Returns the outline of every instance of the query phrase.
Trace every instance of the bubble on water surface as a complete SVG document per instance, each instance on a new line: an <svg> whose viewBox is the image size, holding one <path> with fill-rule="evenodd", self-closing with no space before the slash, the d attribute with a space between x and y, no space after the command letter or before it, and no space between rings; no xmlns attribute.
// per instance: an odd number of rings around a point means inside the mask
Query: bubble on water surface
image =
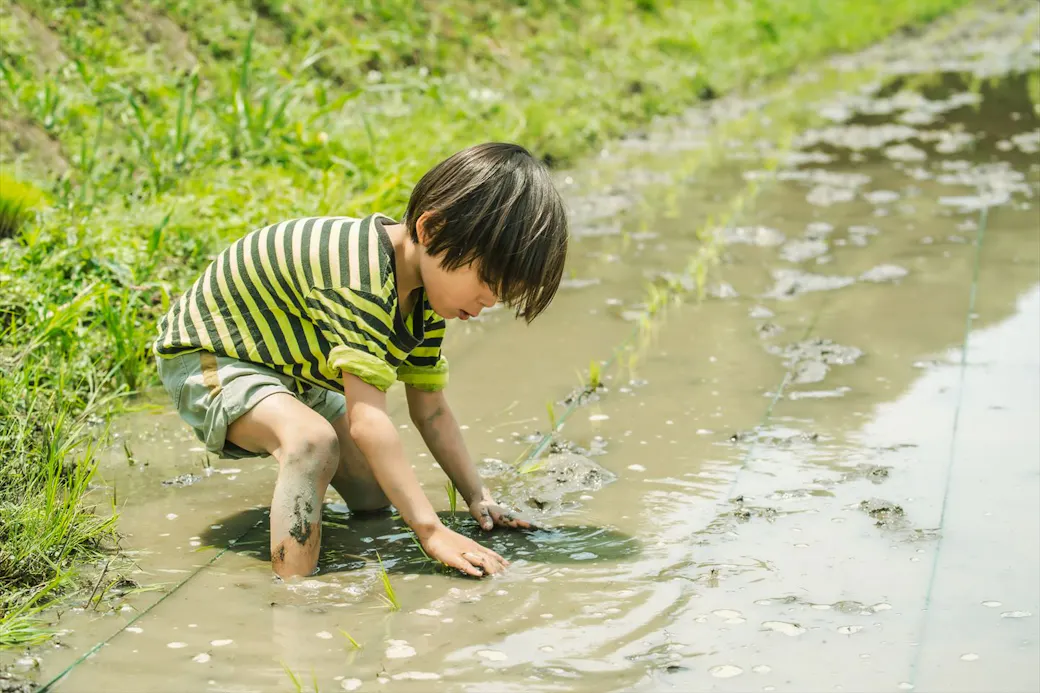
<svg viewBox="0 0 1040 693"><path fill-rule="evenodd" d="M719 609L712 612L715 616L725 619L737 618L742 616L741 612L734 610L723 609Z"/></svg>
<svg viewBox="0 0 1040 693"><path fill-rule="evenodd" d="M332 634L327 631L321 631L316 633L316 637L323 639L331 639L333 638Z"/></svg>
<svg viewBox="0 0 1040 693"><path fill-rule="evenodd" d="M983 606L991 608L995 608L1001 606L1003 602L990 600L982 602Z"/></svg>
<svg viewBox="0 0 1040 693"><path fill-rule="evenodd" d="M860 632L863 628L863 626L855 625L839 626L837 631L842 634L851 635Z"/></svg>
<svg viewBox="0 0 1040 693"><path fill-rule="evenodd" d="M179 649L187 647L187 643L178 641L176 642L171 642L167 644L167 647L171 649Z"/></svg>
<svg viewBox="0 0 1040 693"><path fill-rule="evenodd" d="M1001 613L1001 618L1026 618L1032 616L1032 612L1023 611L1019 611L1008 611Z"/></svg>
<svg viewBox="0 0 1040 693"><path fill-rule="evenodd" d="M717 678L730 678L735 677L743 673L742 669L734 665L719 665L709 669L709 674Z"/></svg>
<svg viewBox="0 0 1040 693"><path fill-rule="evenodd" d="M761 674L769 673L772 669L767 665L759 665L752 667L751 672Z"/></svg>
<svg viewBox="0 0 1040 693"><path fill-rule="evenodd" d="M128 632L134 633L138 634L143 632L143 629L139 627L135 626L131 626L124 629Z"/></svg>
<svg viewBox="0 0 1040 693"><path fill-rule="evenodd" d="M229 645L235 642L231 639L219 639L211 641L210 645L214 647L221 647Z"/></svg>
<svg viewBox="0 0 1040 693"><path fill-rule="evenodd" d="M646 467L642 465L638 464L633 464L626 467L630 470L635 471L646 471Z"/></svg>
<svg viewBox="0 0 1040 693"><path fill-rule="evenodd" d="M965 653L959 658L963 661L975 661L979 659L979 655L975 653Z"/></svg>
<svg viewBox="0 0 1040 693"><path fill-rule="evenodd" d="M198 663L206 663L210 661L211 657L208 653L200 653L193 657L192 661Z"/></svg>
<svg viewBox="0 0 1040 693"><path fill-rule="evenodd" d="M357 690L361 687L362 683L361 679L353 678L349 678L343 680L339 686L345 691L353 691Z"/></svg>
<svg viewBox="0 0 1040 693"><path fill-rule="evenodd" d="M506 654L497 650L484 649L476 652L477 656L489 661L504 661L508 658Z"/></svg>

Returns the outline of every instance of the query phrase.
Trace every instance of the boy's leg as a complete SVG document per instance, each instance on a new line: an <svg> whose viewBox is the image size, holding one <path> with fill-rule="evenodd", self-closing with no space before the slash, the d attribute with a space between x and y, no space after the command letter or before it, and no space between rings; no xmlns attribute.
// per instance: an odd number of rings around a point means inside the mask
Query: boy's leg
<svg viewBox="0 0 1040 693"><path fill-rule="evenodd" d="M331 422L338 438L340 455L338 467L331 481L333 487L343 499L352 512L367 512L385 510L390 506L390 502L382 490L371 471L367 460L356 445L350 435L348 417L344 415Z"/></svg>
<svg viewBox="0 0 1040 693"><path fill-rule="evenodd" d="M277 393L263 399L249 411L237 419L228 427L227 440L249 452L270 454L279 461L279 472L271 504L270 541L273 570L281 577L311 574L316 566L320 549L322 500L340 462L340 446L336 430L321 416L289 393Z"/></svg>

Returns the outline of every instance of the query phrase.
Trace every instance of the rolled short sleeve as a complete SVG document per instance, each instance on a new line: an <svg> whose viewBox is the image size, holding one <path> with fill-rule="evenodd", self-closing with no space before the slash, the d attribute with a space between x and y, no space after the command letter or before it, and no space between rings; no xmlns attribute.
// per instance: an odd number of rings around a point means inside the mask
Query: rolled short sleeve
<svg viewBox="0 0 1040 693"><path fill-rule="evenodd" d="M397 379L409 386L423 391L436 392L445 388L448 381L448 363L442 352L442 343L446 328L446 321L429 308L424 314L424 337L419 346L415 347L397 369Z"/></svg>
<svg viewBox="0 0 1040 693"><path fill-rule="evenodd" d="M346 288L332 289L313 289L307 296L306 303L310 318L333 346L326 358L328 369L342 373L349 373L384 392L389 389L396 379L394 370L387 361L387 345L392 327L389 310L384 299L374 295Z"/></svg>

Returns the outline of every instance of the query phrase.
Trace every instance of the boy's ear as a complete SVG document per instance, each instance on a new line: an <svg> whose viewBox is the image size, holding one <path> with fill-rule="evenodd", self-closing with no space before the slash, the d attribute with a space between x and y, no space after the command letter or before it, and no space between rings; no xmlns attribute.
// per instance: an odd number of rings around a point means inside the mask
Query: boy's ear
<svg viewBox="0 0 1040 693"><path fill-rule="evenodd" d="M415 227L419 244L424 246L428 245L430 231L432 230L431 227L435 222L435 214L430 210L426 211L417 219Z"/></svg>

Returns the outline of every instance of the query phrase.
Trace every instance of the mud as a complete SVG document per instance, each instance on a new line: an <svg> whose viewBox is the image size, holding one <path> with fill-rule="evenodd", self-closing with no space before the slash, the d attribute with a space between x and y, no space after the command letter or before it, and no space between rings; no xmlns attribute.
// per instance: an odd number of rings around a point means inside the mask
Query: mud
<svg viewBox="0 0 1040 693"><path fill-rule="evenodd" d="M565 510L581 506L577 496L597 491L618 479L616 474L584 455L568 451L551 452L543 459L538 461L534 470L523 475L524 479L517 479L523 488L515 492L509 492L503 496L521 510L542 520L557 516Z"/></svg>
<svg viewBox="0 0 1040 693"><path fill-rule="evenodd" d="M775 282L774 287L764 294L763 298L789 299L805 293L827 291L832 291L849 286L855 282L855 278L849 277L815 274L796 270L784 269L777 269L772 272Z"/></svg>
<svg viewBox="0 0 1040 693"><path fill-rule="evenodd" d="M769 351L782 357L792 376L792 382L796 384L805 384L822 382L833 365L847 366L853 364L863 355L863 351L855 347L843 346L826 339L814 338L787 345L782 349L770 346Z"/></svg>
<svg viewBox="0 0 1040 693"><path fill-rule="evenodd" d="M390 404L416 473L446 523L510 558L511 569L491 580L465 580L428 562L396 515L354 516L331 491L323 507L322 551L316 576L284 583L272 579L265 521L276 467L270 460L241 460L193 486L164 490L159 481L198 470L196 444L171 413L139 415L122 423L142 464L130 469L117 448L103 464L98 499L128 498L119 522L144 584L189 582L161 602L150 592L103 600L110 614L63 613L63 648L41 652L44 678L154 604L151 610L61 682L56 690L280 690L291 686L283 665L326 690L446 691L875 690L1036 690L1040 569L1036 460L1040 458L1040 240L1035 233L1040 171L1019 145L1038 125L1021 71L1035 70L1035 54L1021 27L1036 25L1036 8L977 11L967 19L833 64L845 92L805 107L831 120L808 131L774 174L750 147L733 146L733 160L691 182L682 157L702 146L713 118L762 109L763 99L717 100L663 129L613 146L566 187L572 209L585 210L569 276L591 279L559 294L551 310L525 330L503 312L448 330L453 408L493 493L545 522L538 532L481 531L463 509L450 516L442 475L409 424L400 391L391 391ZM621 315L644 304L646 279L681 274L699 243L689 221L718 213L748 178L764 182L759 198L728 233L718 281L733 288L732 298L668 306L636 331ZM596 396L583 398L557 431L549 455L522 474L517 465L546 431L545 403L571 393L592 358L606 364ZM638 168L686 181L669 204L643 204L627 181ZM790 267L783 248L802 239L828 244L819 275ZM387 611L377 556L382 560L402 608ZM926 153L922 161L893 161L884 150L904 144ZM861 89L843 74L863 67L879 78ZM938 152L942 142L959 142L957 152Z"/></svg>

